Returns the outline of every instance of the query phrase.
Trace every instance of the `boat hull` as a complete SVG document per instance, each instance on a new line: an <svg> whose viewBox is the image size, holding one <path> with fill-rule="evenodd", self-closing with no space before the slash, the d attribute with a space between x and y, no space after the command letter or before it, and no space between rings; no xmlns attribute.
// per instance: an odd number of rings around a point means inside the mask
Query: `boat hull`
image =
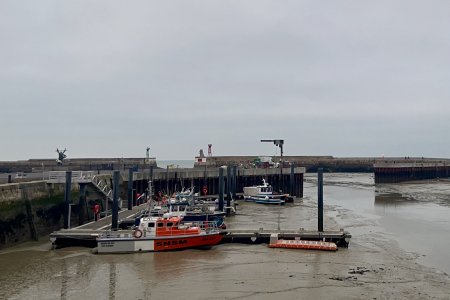
<svg viewBox="0 0 450 300"><path fill-rule="evenodd" d="M176 236L141 238L128 237L110 238L101 238L97 239L97 247L98 253L119 253L142 252L166 251L208 247L218 244L222 240L222 236L219 232L217 233L186 236Z"/></svg>
<svg viewBox="0 0 450 300"><path fill-rule="evenodd" d="M258 199L254 201L255 203L262 204L281 205L284 205L285 203L285 201L280 199Z"/></svg>
<svg viewBox="0 0 450 300"><path fill-rule="evenodd" d="M285 204L285 200L282 199L278 197L270 197L264 196L266 197L256 196L247 196L245 199L245 201L250 202L255 202L261 204L266 204L281 205Z"/></svg>

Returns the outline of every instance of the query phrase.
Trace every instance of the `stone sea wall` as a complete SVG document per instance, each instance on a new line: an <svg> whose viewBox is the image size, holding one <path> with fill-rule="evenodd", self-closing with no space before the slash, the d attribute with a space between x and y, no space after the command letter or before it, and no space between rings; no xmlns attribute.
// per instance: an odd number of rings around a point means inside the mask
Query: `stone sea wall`
<svg viewBox="0 0 450 300"><path fill-rule="evenodd" d="M24 241L35 240L42 236L46 235L55 230L61 228L63 220L64 204L64 184L48 184L43 181L37 181L28 183L6 184L0 185L0 248L13 245ZM76 199L78 192L77 193L78 185L72 185L72 199Z"/></svg>

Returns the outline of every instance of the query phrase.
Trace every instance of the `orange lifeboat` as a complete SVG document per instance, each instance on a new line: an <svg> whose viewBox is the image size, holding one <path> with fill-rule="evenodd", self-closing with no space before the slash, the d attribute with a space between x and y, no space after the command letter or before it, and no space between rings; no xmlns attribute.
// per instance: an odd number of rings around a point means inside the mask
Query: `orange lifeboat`
<svg viewBox="0 0 450 300"><path fill-rule="evenodd" d="M221 241L223 236L216 223L207 221L202 221L190 223L181 223L182 217L174 217L170 214L166 214L162 217L144 217L140 219L140 223L138 227L132 230L107 231L100 234L97 238L97 245L98 253L119 253L134 252L157 251L178 250L182 249L210 247L217 244Z"/></svg>
<svg viewBox="0 0 450 300"><path fill-rule="evenodd" d="M324 250L331 251L335 251L337 250L337 246L335 243L331 242L316 241L302 240L278 240L274 243L270 243L269 246L271 248L280 248L303 249Z"/></svg>

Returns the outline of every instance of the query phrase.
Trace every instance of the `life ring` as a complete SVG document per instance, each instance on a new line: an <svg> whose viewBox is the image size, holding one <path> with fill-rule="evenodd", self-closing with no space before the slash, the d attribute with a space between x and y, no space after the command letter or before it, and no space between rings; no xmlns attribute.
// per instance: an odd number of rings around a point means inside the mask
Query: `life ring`
<svg viewBox="0 0 450 300"><path fill-rule="evenodd" d="M143 233L140 229L136 229L133 234L134 237L137 238L141 238L143 234Z"/></svg>
<svg viewBox="0 0 450 300"><path fill-rule="evenodd" d="M204 186L203 189L203 194L206 195L208 194L208 190L207 186Z"/></svg>

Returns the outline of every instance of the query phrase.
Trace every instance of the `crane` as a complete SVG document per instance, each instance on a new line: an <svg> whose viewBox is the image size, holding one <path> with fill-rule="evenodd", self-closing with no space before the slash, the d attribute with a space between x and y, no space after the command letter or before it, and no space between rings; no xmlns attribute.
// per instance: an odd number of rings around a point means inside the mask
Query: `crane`
<svg viewBox="0 0 450 300"><path fill-rule="evenodd" d="M279 182L281 183L281 187L285 186L284 185L283 172L283 148L284 140L282 139L262 139L259 141L264 142L273 142L276 147L277 145L280 149L280 177ZM281 188L280 189L281 191Z"/></svg>
<svg viewBox="0 0 450 300"><path fill-rule="evenodd" d="M283 153L283 148L284 140L280 139L262 139L261 142L273 142L276 146L280 147L281 157L280 159L282 159Z"/></svg>

